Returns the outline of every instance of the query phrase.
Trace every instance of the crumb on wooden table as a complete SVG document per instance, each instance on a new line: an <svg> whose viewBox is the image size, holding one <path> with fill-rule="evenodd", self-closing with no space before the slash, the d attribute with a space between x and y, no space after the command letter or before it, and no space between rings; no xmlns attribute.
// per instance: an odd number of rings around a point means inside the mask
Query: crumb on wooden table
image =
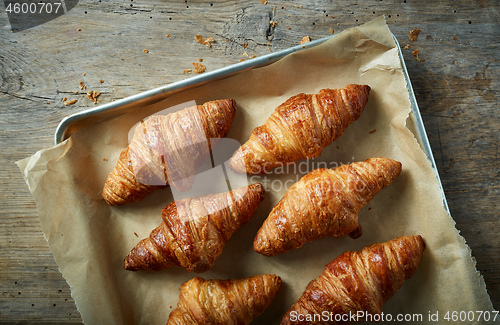
<svg viewBox="0 0 500 325"><path fill-rule="evenodd" d="M299 44L303 44L311 42L311 40L309 36L304 36L301 40Z"/></svg>
<svg viewBox="0 0 500 325"><path fill-rule="evenodd" d="M192 62L192 64L195 70L195 73L202 73L206 71L206 67L202 64L197 62Z"/></svg>
<svg viewBox="0 0 500 325"><path fill-rule="evenodd" d="M267 5L267 0L260 0L260 3L265 5L266 3Z"/></svg>
<svg viewBox="0 0 500 325"><path fill-rule="evenodd" d="M371 134L372 134L376 132L376 129L373 129L373 130L368 133Z"/></svg>
<svg viewBox="0 0 500 325"><path fill-rule="evenodd" d="M410 42L416 41L421 30L417 28L416 28L412 30L411 30L408 35Z"/></svg>
<svg viewBox="0 0 500 325"><path fill-rule="evenodd" d="M145 53L149 53L149 50L145 49L143 49L144 54Z"/></svg>
<svg viewBox="0 0 500 325"><path fill-rule="evenodd" d="M66 106L72 105L76 103L79 100L75 99L67 100L68 99L64 100L63 98L63 104Z"/></svg>
<svg viewBox="0 0 500 325"><path fill-rule="evenodd" d="M97 98L100 94L100 93L96 91L91 90L87 92L87 98L91 100L94 104L97 104L98 100Z"/></svg>
<svg viewBox="0 0 500 325"><path fill-rule="evenodd" d="M421 60L419 57L420 51L417 49L415 49L412 53L412 55L416 57L417 62L420 62Z"/></svg>
<svg viewBox="0 0 500 325"><path fill-rule="evenodd" d="M201 44L208 46L206 47L210 47L212 46L211 43L215 42L215 39L211 37L206 38L206 39L200 35L196 35L196 41Z"/></svg>
<svg viewBox="0 0 500 325"><path fill-rule="evenodd" d="M193 69L185 69L183 72L183 74L187 74L193 71L191 70Z"/></svg>
<svg viewBox="0 0 500 325"><path fill-rule="evenodd" d="M79 85L79 89L82 90L86 89L87 88L84 83L83 81L80 81Z"/></svg>

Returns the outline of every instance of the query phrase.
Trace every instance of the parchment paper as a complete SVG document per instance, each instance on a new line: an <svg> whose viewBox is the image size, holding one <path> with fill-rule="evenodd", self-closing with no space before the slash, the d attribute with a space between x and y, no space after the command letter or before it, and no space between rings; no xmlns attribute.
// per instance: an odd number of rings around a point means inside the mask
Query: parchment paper
<svg viewBox="0 0 500 325"><path fill-rule="evenodd" d="M428 314L444 316L447 311L493 310L483 279L477 271L469 249L443 205L443 200L435 172L411 131L406 126L410 111L409 97L396 46L384 19L380 17L364 25L347 30L319 46L292 54L269 66L248 71L235 76L180 93L159 103L85 129L53 148L42 150L18 163L35 198L44 234L63 275L71 287L73 298L86 324L164 324L177 302L181 284L196 276L221 279L240 278L257 274L273 273L282 277L284 286L267 311L255 320L254 324L278 324L281 317L302 293L307 283L321 274L325 265L343 252L404 235L421 234L427 247L416 275L408 281L384 307L384 314L422 314L423 323L430 323ZM349 126L341 138L325 149L319 158L266 176L251 177L250 182L262 181L266 189L266 197L249 223L241 227L230 240L210 271L198 275L176 267L157 272L144 271L132 272L123 269L123 259L134 246L161 222L161 209L173 200L169 188L154 193L141 202L119 207L110 207L102 200L101 191L106 178L115 166L120 151L126 147L129 129L141 119L164 108L192 100L198 103L221 98L234 98L237 103L236 116L228 137L245 143L254 128L262 124L276 107L291 96L301 93L315 93L324 88L340 88L350 83L367 84L372 88L367 106L361 118ZM403 171L393 184L381 191L360 213L359 219L363 229L363 236L355 240L348 237L320 239L296 250L270 258L259 255L252 248L253 239L259 227L289 186L316 167L330 167L378 156L391 158L402 162Z"/></svg>

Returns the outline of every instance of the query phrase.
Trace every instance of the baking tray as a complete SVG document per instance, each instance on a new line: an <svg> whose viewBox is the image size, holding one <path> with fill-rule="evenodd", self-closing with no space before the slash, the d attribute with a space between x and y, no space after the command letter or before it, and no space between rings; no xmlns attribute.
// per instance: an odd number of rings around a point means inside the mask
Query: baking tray
<svg viewBox="0 0 500 325"><path fill-rule="evenodd" d="M285 49L209 72L153 89L87 110L69 116L63 119L58 126L55 133L55 141L56 145L69 138L71 134L102 121L114 118L131 111L160 101L179 92L198 87L215 80L224 79L247 70L265 66L277 61L292 53L316 46L336 36L332 35L327 37ZM398 49L398 54L406 82L411 108L411 112L406 126L412 131L431 164L439 184L445 209L451 215L427 135L406 66L401 48L395 36L391 34Z"/></svg>

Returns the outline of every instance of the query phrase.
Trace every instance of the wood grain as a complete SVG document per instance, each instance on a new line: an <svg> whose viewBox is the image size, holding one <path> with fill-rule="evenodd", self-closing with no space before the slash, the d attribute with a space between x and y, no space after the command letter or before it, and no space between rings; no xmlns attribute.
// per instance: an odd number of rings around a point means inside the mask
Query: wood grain
<svg viewBox="0 0 500 325"><path fill-rule="evenodd" d="M16 34L10 31L5 10L0 7L0 140L2 152L0 156L0 287L0 323L82 323L70 293L70 288L62 277L43 237L34 201L14 162L52 145L56 126L65 116L96 106L78 89L81 81L91 90L100 91L99 103L105 103L189 77L184 71L200 59L209 71L298 44L305 35L314 40L366 22L383 14L402 47L411 44L403 52L453 217L471 249L496 309L500 308L500 296L498 216L500 195L498 150L500 125L498 112L499 66L499 3L495 1L392 1L270 1L265 5L257 1L181 1L137 0L131 1L83 0L68 13L46 24ZM210 48L194 41L197 34L216 39ZM408 32L414 28L422 29L417 41L409 42ZM74 105L64 106L64 97L78 100ZM420 50L420 63L411 53Z"/></svg>

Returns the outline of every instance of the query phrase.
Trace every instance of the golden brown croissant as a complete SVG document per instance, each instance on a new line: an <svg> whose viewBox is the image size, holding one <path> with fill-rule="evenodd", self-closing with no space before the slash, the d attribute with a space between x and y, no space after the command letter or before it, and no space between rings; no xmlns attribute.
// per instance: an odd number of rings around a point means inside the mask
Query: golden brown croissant
<svg viewBox="0 0 500 325"><path fill-rule="evenodd" d="M229 192L201 196L191 199L183 199L169 204L162 211L163 222L152 231L149 237L140 241L132 250L124 260L124 268L130 270L157 270L177 265L185 268L189 271L198 272L205 272L213 266L215 260L222 252L223 247L235 231L242 225L248 222L264 197L264 188L259 182L248 186L239 188Z"/></svg>
<svg viewBox="0 0 500 325"><path fill-rule="evenodd" d="M265 124L254 129L248 141L236 151L230 161L229 166L234 170L241 173L256 174L262 174L268 172L272 168L297 161L304 158L310 159L319 156L323 149L339 137L349 125L360 117L368 100L370 87L366 85L349 85L341 89L324 89L313 95L300 94L290 98L279 106L267 120Z"/></svg>
<svg viewBox="0 0 500 325"><path fill-rule="evenodd" d="M359 251L344 253L326 265L325 269L319 277L309 283L301 297L288 311L282 319L280 325L299 324L353 324L353 318L346 316L356 315L356 322L361 322L370 319L378 319L372 315L380 315L384 303L388 301L403 284L405 280L413 276L417 270L425 245L421 235L396 238L387 242L374 244L366 247Z"/></svg>
<svg viewBox="0 0 500 325"><path fill-rule="evenodd" d="M228 280L205 280L199 277L189 280L181 286L180 298L176 308L170 314L166 325L207 325L248 324L255 318L263 313L269 306L281 287L282 282L280 276L265 274L242 279Z"/></svg>
<svg viewBox="0 0 500 325"><path fill-rule="evenodd" d="M166 115L158 115L152 116L136 127L133 138L127 148L121 152L117 165L106 180L102 194L105 201L110 205L121 205L140 200L153 191L169 183L181 189L189 189L189 181L195 173L196 168L200 167L208 156L211 144L206 139L225 137L229 130L235 114L235 101L231 99L209 101L204 104L191 107Z"/></svg>
<svg viewBox="0 0 500 325"><path fill-rule="evenodd" d="M259 230L254 240L254 250L266 256L273 256L302 246L307 242L326 236L341 236L348 235L354 238L361 236L361 227L358 221L358 212L383 188L391 184L401 171L401 163L387 158L373 158L360 162L356 162L349 165L342 165L333 170L320 168L310 172L289 188L282 199L275 206Z"/></svg>

